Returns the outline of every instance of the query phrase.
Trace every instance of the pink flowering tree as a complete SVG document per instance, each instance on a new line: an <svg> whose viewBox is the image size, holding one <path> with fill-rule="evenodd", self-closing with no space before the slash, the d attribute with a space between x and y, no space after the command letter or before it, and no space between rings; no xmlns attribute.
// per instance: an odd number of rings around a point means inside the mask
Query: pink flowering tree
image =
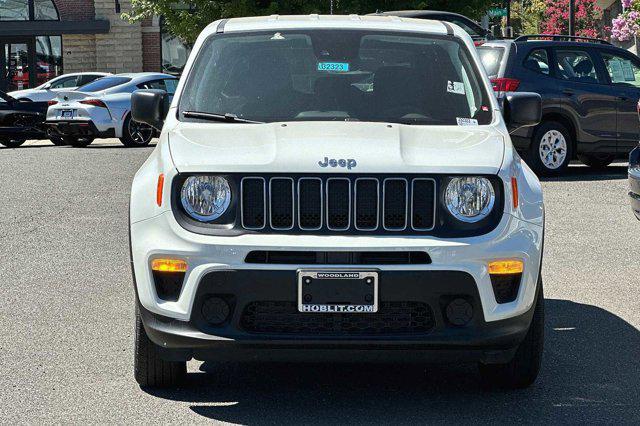
<svg viewBox="0 0 640 426"><path fill-rule="evenodd" d="M575 0L575 31L576 35L586 37L602 37L602 28L601 21L603 13L601 8L596 4L596 0ZM568 34L569 26L569 0L545 0L546 8L540 23L540 29L543 34ZM640 0L633 0L639 2Z"/></svg>
<svg viewBox="0 0 640 426"><path fill-rule="evenodd" d="M623 11L624 12L612 20L611 37L614 39L621 41L627 41L633 39L640 31L640 0L622 0Z"/></svg>

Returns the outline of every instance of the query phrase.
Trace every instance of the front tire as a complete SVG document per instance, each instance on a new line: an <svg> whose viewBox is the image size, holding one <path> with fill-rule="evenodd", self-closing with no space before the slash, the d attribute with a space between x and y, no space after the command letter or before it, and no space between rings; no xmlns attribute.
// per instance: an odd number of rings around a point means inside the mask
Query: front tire
<svg viewBox="0 0 640 426"><path fill-rule="evenodd" d="M595 169L603 169L612 163L615 159L615 154L578 154L578 159L585 165Z"/></svg>
<svg viewBox="0 0 640 426"><path fill-rule="evenodd" d="M544 333L544 301L542 279L537 283L539 288L533 318L528 331L524 339L520 344L513 358L510 362L503 364L478 364L482 384L488 387L506 388L510 389L525 388L534 383L538 375L541 364L541 360L543 351Z"/></svg>
<svg viewBox="0 0 640 426"><path fill-rule="evenodd" d="M154 129L146 124L133 121L130 113L125 120L123 127L123 136L119 139L125 147L143 147L148 145L153 137L154 133Z"/></svg>
<svg viewBox="0 0 640 426"><path fill-rule="evenodd" d="M528 164L538 175L545 176L556 176L561 174L565 171L571 160L573 152L573 143L571 135L567 128L563 124L553 121L544 121L536 130L533 137L526 160Z"/></svg>
<svg viewBox="0 0 640 426"><path fill-rule="evenodd" d="M183 383L186 378L186 362L173 362L163 360L160 356L159 347L149 339L144 328L141 318L138 304L136 304L135 333L134 370L135 379L140 386L145 387L172 387Z"/></svg>
<svg viewBox="0 0 640 426"><path fill-rule="evenodd" d="M27 140L9 139L0 139L0 144L6 147L11 148L16 148L22 145Z"/></svg>
<svg viewBox="0 0 640 426"><path fill-rule="evenodd" d="M92 137L72 137L66 136L68 137L63 137L62 139L65 145L70 145L77 148L81 148L89 146L94 140L94 138Z"/></svg>

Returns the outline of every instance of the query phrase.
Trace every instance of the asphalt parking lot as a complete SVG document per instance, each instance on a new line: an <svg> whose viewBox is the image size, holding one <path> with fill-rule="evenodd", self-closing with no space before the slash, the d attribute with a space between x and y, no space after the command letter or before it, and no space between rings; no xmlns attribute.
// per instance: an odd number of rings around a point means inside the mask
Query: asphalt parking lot
<svg viewBox="0 0 640 426"><path fill-rule="evenodd" d="M485 391L478 386L474 366L279 364L235 364L189 363L189 385L179 390L145 392L138 387L132 375L134 303L127 240L127 212L131 178L152 149L125 149L116 141L106 141L81 149L54 147L48 142L31 142L19 149L0 149L0 423L203 423L210 420L242 424L283 423L581 423L640 423L640 287L638 283L639 223L632 214L627 201L626 163L618 163L599 174L575 164L564 177L544 181L547 220L544 271L547 320L543 370L535 386L517 392Z"/></svg>

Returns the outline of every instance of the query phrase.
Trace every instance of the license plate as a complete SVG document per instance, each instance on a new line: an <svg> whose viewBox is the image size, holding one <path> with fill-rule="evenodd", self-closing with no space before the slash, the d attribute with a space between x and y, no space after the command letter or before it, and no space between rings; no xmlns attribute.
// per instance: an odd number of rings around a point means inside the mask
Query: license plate
<svg viewBox="0 0 640 426"><path fill-rule="evenodd" d="M73 110L62 110L61 113L61 117L64 118L73 118Z"/></svg>
<svg viewBox="0 0 640 426"><path fill-rule="evenodd" d="M354 271L344 270L306 271L300 270L298 274L298 311L305 313L374 313L378 311L378 273L374 271Z"/></svg>

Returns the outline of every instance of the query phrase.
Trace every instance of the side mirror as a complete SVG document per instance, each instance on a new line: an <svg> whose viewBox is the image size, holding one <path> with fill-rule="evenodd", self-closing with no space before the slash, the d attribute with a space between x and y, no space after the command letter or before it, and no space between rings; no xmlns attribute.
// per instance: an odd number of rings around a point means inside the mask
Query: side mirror
<svg viewBox="0 0 640 426"><path fill-rule="evenodd" d="M43 88L41 89L48 90L51 88L51 84L50 83L47 83L41 87Z"/></svg>
<svg viewBox="0 0 640 426"><path fill-rule="evenodd" d="M535 126L540 123L542 115L542 102L540 94L529 92L508 92L504 100L503 113L507 127L510 133L523 127Z"/></svg>
<svg viewBox="0 0 640 426"><path fill-rule="evenodd" d="M170 97L166 91L158 89L145 89L136 91L132 94L131 103L131 110L133 120L147 124L158 130L161 130L170 105Z"/></svg>

